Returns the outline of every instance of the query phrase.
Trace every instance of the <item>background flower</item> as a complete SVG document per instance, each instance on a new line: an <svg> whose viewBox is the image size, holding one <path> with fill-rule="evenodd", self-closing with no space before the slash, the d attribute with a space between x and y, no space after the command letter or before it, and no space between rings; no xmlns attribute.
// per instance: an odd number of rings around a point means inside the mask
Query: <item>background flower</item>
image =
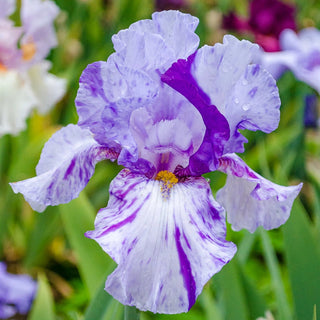
<svg viewBox="0 0 320 320"><path fill-rule="evenodd" d="M2 261L0 264L0 318L3 319L9 318L13 316L18 313L21 314L25 314L29 311L32 302L35 296L37 288L37 284L30 276L26 275L16 275L6 272L6 266Z"/></svg>
<svg viewBox="0 0 320 320"><path fill-rule="evenodd" d="M234 30L243 33L252 33L256 42L267 52L280 51L279 39L280 33L285 29L289 29L296 30L295 15L295 9L293 6L278 0L251 0L249 6L249 17L247 20L237 16L236 14L232 12L225 16L223 22L223 27L228 30Z"/></svg>
<svg viewBox="0 0 320 320"><path fill-rule="evenodd" d="M55 103L61 99L65 91L65 80L59 78L47 72L51 66L50 62L44 60L48 53L57 43L54 29L53 22L59 11L58 7L52 1L28 0L22 1L21 12L22 27L15 27L8 16L14 12L15 8L15 1L3 0L1 3L2 8L0 19L0 91L1 98L0 125L0 135L9 134L17 134L26 127L25 122L31 111L36 106L40 113L47 113Z"/></svg>

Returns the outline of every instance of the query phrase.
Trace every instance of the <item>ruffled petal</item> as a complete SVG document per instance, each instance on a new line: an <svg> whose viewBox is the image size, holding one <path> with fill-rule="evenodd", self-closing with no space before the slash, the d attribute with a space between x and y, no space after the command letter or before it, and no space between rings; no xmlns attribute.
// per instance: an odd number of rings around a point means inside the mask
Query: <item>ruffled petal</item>
<svg viewBox="0 0 320 320"><path fill-rule="evenodd" d="M131 116L130 123L130 129L138 147L139 153L139 157L150 161L158 171L167 170L173 172L178 165L184 167L188 166L190 156L198 150L203 140L205 132L205 126L199 112L185 98L166 85L153 105L146 108L141 108L134 111Z"/></svg>
<svg viewBox="0 0 320 320"><path fill-rule="evenodd" d="M244 228L253 233L259 225L267 230L276 228L285 223L289 216L293 202L302 187L302 183L296 186L292 186L286 187L275 184L261 176L252 170L235 154L228 154L221 158L219 170L228 174L227 181L224 187L217 192L217 201L226 208L228 221L232 226L233 230L237 231Z"/></svg>
<svg viewBox="0 0 320 320"><path fill-rule="evenodd" d="M180 58L186 58L196 50L199 44L199 38L194 32L198 24L198 19L188 14L182 13L178 11L153 12L152 19L143 20L133 23L127 30L122 30L117 34L112 37L115 49L117 53L117 59L121 59L128 66L137 69L142 69L148 71L157 71L164 72L173 62Z"/></svg>
<svg viewBox="0 0 320 320"><path fill-rule="evenodd" d="M205 179L201 177L187 179L174 185L169 193L164 193L162 181L148 179L142 175L134 174L125 169L114 179L110 186L110 197L108 205L105 209L101 209L96 218L94 231L87 232L86 236L97 241L103 249L118 263L118 268L108 277L105 289L124 305L133 305L142 310L147 310L160 313L175 313L186 312L191 308L206 282L226 264L234 255L236 248L234 244L225 240L226 229L223 208L214 200L209 186Z"/></svg>
<svg viewBox="0 0 320 320"><path fill-rule="evenodd" d="M78 126L89 129L94 134L94 138L101 144L113 147L118 144L130 151L130 148L135 151L135 144L132 138L129 128L129 123L131 112L137 108L142 107L151 102L157 95L158 87L146 74L123 67L117 66L111 57L105 62L97 62L89 65L83 72L80 78L80 84L75 103L76 103L79 119Z"/></svg>
<svg viewBox="0 0 320 320"><path fill-rule="evenodd" d="M1 103L0 114L0 136L6 134L17 134L26 128L26 120L31 111L32 107L36 104L37 101L26 76L15 71L11 71L0 72L0 99Z"/></svg>
<svg viewBox="0 0 320 320"><path fill-rule="evenodd" d="M196 153L191 156L189 165L187 169L188 175L195 175L197 176L216 169L218 163L218 159L223 153L225 144L230 136L230 132L229 125L226 119L218 110L215 105L211 105L209 97L202 90L197 83L191 73L191 69L195 56L193 53L186 61L181 59L174 63L171 68L166 71L161 77L162 81L170 86L187 98L191 102L201 115L206 128L205 135L201 145Z"/></svg>
<svg viewBox="0 0 320 320"><path fill-rule="evenodd" d="M15 193L22 193L26 200L34 210L41 212L49 205L57 205L62 203L66 203L77 197L82 189L85 187L94 172L95 164L99 161L106 159L116 159L117 154L110 149L100 146L93 138L89 130L84 130L75 125L69 125L55 133L44 146L39 162L36 168L37 177L9 184Z"/></svg>
<svg viewBox="0 0 320 320"><path fill-rule="evenodd" d="M266 71L256 64L248 66L235 84L233 89L227 101L225 108L225 114L228 120L231 133L231 137L224 149L224 153L239 152L243 152L244 148L243 143L248 141L237 131L240 129L246 129L254 131L259 130L269 133L277 128L280 120L280 107L281 103L275 79Z"/></svg>
<svg viewBox="0 0 320 320"><path fill-rule="evenodd" d="M25 35L22 39L22 44L28 44L33 43L36 47L35 55L31 58L33 62L41 60L46 57L51 49L57 45L57 40L53 23L60 10L53 1L47 0L44 1L40 0L23 0L21 8L21 18L25 34Z"/></svg>
<svg viewBox="0 0 320 320"><path fill-rule="evenodd" d="M255 61L259 51L259 46L246 40L239 41L238 39L230 35L226 35L223 39L223 44L218 43L213 46L204 46L197 51L193 64L191 68L191 72L195 80L203 91L210 97L211 104L215 105L222 114L229 120L228 114L225 111L226 103L233 90L234 86L246 70L248 65Z"/></svg>
<svg viewBox="0 0 320 320"><path fill-rule="evenodd" d="M43 114L48 112L63 96L65 92L66 88L66 80L59 78L52 74L48 73L48 71L51 65L48 61L42 61L42 62L31 67L28 71L29 76L31 85L34 93L38 101L37 104L37 108L39 112Z"/></svg>

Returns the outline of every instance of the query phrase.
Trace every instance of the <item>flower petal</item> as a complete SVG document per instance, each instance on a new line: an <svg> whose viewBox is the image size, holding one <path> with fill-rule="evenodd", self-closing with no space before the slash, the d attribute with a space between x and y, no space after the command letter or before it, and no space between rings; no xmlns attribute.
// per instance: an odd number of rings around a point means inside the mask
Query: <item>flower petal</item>
<svg viewBox="0 0 320 320"><path fill-rule="evenodd" d="M199 44L199 38L194 32L198 24L198 19L190 15L176 11L172 11L154 12L151 19L143 20L134 23L127 29L121 31L112 37L117 56L122 58L126 62L127 66L135 68L141 68L152 71L158 70L163 73L174 61L180 58L185 59L196 50Z"/></svg>
<svg viewBox="0 0 320 320"><path fill-rule="evenodd" d="M249 65L235 84L233 89L227 101L225 108L225 114L229 123L231 133L231 137L224 149L225 153L236 152L244 152L243 142L248 141L238 131L238 129L246 129L254 131L259 130L269 133L277 128L280 120L280 105L281 103L276 82L270 74L258 65Z"/></svg>
<svg viewBox="0 0 320 320"><path fill-rule="evenodd" d="M37 107L40 113L46 113L61 99L65 92L66 87L66 83L65 79L59 78L52 74L48 73L48 71L51 65L48 61L43 61L39 63L32 66L28 71L32 88L38 100Z"/></svg>
<svg viewBox="0 0 320 320"><path fill-rule="evenodd" d="M14 0L2 0L0 3L0 19L2 19L9 16L10 15L15 11L16 3L16 1Z"/></svg>
<svg viewBox="0 0 320 320"><path fill-rule="evenodd" d="M259 225L268 230L279 227L288 219L293 202L302 187L302 183L296 186L291 186L287 187L278 185L271 182L261 176L252 170L235 154L228 154L221 158L219 170L228 174L226 185L217 192L217 200L226 208L228 221L232 226L233 230L237 231L244 228L253 233Z"/></svg>
<svg viewBox="0 0 320 320"><path fill-rule="evenodd" d="M101 146L94 140L90 131L82 129L75 125L69 125L55 133L45 145L36 169L37 175L36 177L10 184L15 193L22 193L33 209L40 212L44 210L49 205L57 205L62 203L66 203L77 197L82 189L85 187L94 172L95 164L99 161L106 159L116 159L117 154L111 150Z"/></svg>
<svg viewBox="0 0 320 320"><path fill-rule="evenodd" d="M0 72L0 99L1 103L0 116L0 136L6 134L17 134L26 128L26 120L30 113L32 108L37 102L36 98L32 90L27 77L15 71L11 71Z"/></svg>
<svg viewBox="0 0 320 320"><path fill-rule="evenodd" d="M215 106L210 104L210 99L202 90L196 82L191 73L190 67L191 69L195 56L193 53L187 60L179 60L175 63L162 75L161 80L176 90L188 99L200 113L206 128L206 132L201 145L197 152L190 157L190 163L187 169L189 175L193 175L197 176L216 169L218 162L218 158L223 154L224 146L230 135L229 125L226 119L218 110Z"/></svg>
<svg viewBox="0 0 320 320"><path fill-rule="evenodd" d="M83 71L80 80L80 85L76 99L76 104L79 117L78 126L89 129L94 134L94 138L101 144L113 147L118 144L130 151L135 149L135 144L132 138L129 128L129 123L131 112L137 108L144 106L156 97L157 93L158 87L146 74L116 65L111 57L105 62L97 62L90 65Z"/></svg>
<svg viewBox="0 0 320 320"><path fill-rule="evenodd" d="M193 105L187 100L170 87L165 86L153 104L147 108L141 108L134 111L131 116L130 123L130 129L139 149L139 157L150 161L158 171L167 170L173 172L178 165L184 167L188 166L190 156L198 150L203 140L205 128L201 115Z"/></svg>
<svg viewBox="0 0 320 320"><path fill-rule="evenodd" d="M161 181L151 180L142 175L134 174L125 168L112 182L110 188L110 197L108 205L105 209L101 209L97 216L94 231L87 232L86 236L96 240L104 250L118 263L118 267L108 278L106 282L106 290L122 303L128 305L135 305L139 309L162 313L175 313L186 312L191 308L206 282L226 264L234 255L236 248L234 244L225 240L226 229L223 208L217 204L213 197L209 186L205 179L201 177L188 179L173 186L170 193L165 196L161 187Z"/></svg>
<svg viewBox="0 0 320 320"><path fill-rule="evenodd" d="M54 28L53 22L59 12L59 9L53 1L47 0L43 1L39 0L23 0L21 8L21 18L23 25L25 35L22 40L22 44L26 44L30 43L30 41L36 45L36 50L35 55L32 59L32 61L39 61L46 57L51 49L57 45L57 40Z"/></svg>
<svg viewBox="0 0 320 320"><path fill-rule="evenodd" d="M29 311L33 299L36 293L37 287L37 283L30 276L22 274L17 275L6 272L6 267L4 263L0 263L0 291L1 295L0 308L0 318L7 318L2 314L9 314L8 318L16 313L25 314ZM14 308L8 308L9 306Z"/></svg>
<svg viewBox="0 0 320 320"><path fill-rule="evenodd" d="M229 120L228 114L225 111L226 103L236 83L246 70L248 65L254 61L259 53L259 46L246 40L239 41L238 39L230 35L226 35L223 39L223 44L218 43L213 46L204 46L197 51L193 64L191 68L191 72L195 80L203 91L210 97L211 104L215 105L222 114Z"/></svg>

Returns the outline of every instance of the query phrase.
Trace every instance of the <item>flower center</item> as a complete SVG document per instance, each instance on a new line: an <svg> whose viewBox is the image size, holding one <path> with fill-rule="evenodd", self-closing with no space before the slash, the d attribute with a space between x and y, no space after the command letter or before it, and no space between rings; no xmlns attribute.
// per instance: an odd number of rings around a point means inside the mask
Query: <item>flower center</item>
<svg viewBox="0 0 320 320"><path fill-rule="evenodd" d="M22 55L22 59L26 61L28 61L32 59L36 52L36 46L34 42L28 42L30 43L23 44L21 45Z"/></svg>
<svg viewBox="0 0 320 320"><path fill-rule="evenodd" d="M168 199L169 198L172 187L177 183L178 183L178 179L172 172L165 170L158 172L157 177L156 175L155 180L157 180L161 182L161 190L162 196L166 199Z"/></svg>

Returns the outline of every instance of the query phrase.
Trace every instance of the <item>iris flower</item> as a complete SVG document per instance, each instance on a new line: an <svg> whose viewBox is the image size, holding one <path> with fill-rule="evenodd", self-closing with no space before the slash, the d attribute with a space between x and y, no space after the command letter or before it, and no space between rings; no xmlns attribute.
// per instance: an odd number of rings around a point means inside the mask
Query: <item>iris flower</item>
<svg viewBox="0 0 320 320"><path fill-rule="evenodd" d="M44 1L38 0L22 0L21 5L21 27L16 27L8 17L16 10L14 0L0 0L0 97L1 101L0 116L0 135L7 134L17 134L25 128L25 121L33 107L37 107L40 113L46 113L63 95L65 91L65 81L47 72L51 66L49 61L44 60L50 51L57 43L53 22L59 11L57 6L52 2L48 0Z"/></svg>
<svg viewBox="0 0 320 320"><path fill-rule="evenodd" d="M251 0L249 7L249 15L248 19L241 18L232 12L225 16L223 22L223 26L228 30L234 30L243 33L249 32L253 34L256 42L267 52L280 51L279 40L279 36L284 29L289 29L296 30L295 15L295 8L288 4L278 0Z"/></svg>
<svg viewBox="0 0 320 320"><path fill-rule="evenodd" d="M37 288L37 284L30 276L26 275L17 275L6 272L6 265L2 262L0 262L0 319L5 319L13 316L17 313L22 314L26 314L29 310L32 302L36 293Z"/></svg>
<svg viewBox="0 0 320 320"><path fill-rule="evenodd" d="M315 28L306 28L296 33L293 30L287 29L282 32L280 36L280 43L281 51L279 52L271 53L263 52L261 58L261 63L272 73L275 78L279 78L286 70L291 70L297 79L306 83L316 90L320 94L320 31Z"/></svg>
<svg viewBox="0 0 320 320"><path fill-rule="evenodd" d="M142 310L163 313L175 313L186 312L192 307L206 282L235 255L236 245L226 240L225 208L234 231L245 228L252 232L259 226L269 229L278 227L288 219L294 198L298 195L301 185L286 187L277 185L265 179L246 165L234 152L244 152L245 138L239 133L239 129L259 130L270 132L278 127L280 102L277 86L272 76L258 65L252 63L260 48L248 41L240 41L232 36L225 36L223 43L198 49L199 39L194 32L198 23L198 18L175 11L164 11L152 14L152 20L140 20L112 37L115 51L107 60L89 64L82 74L76 103L79 120L77 125L71 124L55 133L45 146L36 169L37 177L10 184L14 191L22 193L34 210L41 211L48 206L67 202L77 197L93 174L95 164L103 159L117 160L118 164L125 167L111 183L108 206L100 210L95 220L95 230L87 232L86 237L94 239L119 265L107 279L105 289L124 305L133 305ZM226 185L219 191L215 201L208 182L201 174L217 170L228 174Z"/></svg>

